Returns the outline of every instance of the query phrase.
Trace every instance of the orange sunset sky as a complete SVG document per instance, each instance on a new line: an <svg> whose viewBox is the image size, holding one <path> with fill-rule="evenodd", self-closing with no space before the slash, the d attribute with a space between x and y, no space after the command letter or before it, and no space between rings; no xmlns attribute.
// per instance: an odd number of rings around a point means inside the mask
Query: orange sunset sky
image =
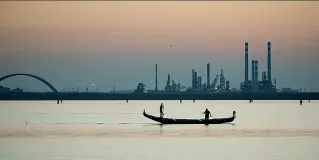
<svg viewBox="0 0 319 160"><path fill-rule="evenodd" d="M109 1L101 2L87 2L83 1L73 2L0 2L0 76L18 72L35 74L47 80L60 90L69 89L77 85L95 83L101 91L110 90L113 85L127 89L134 89L138 82L144 82L148 89L153 89L155 84L154 66L157 62L159 66L159 85L163 89L168 73L176 81L186 86L191 85L191 69L196 69L206 83L206 64L211 62L211 80L224 68L226 79L230 81L232 87L237 88L244 79L244 43L249 41L249 61L255 59L259 61L259 76L266 67L267 42L272 41L272 77L277 79L277 87L306 88L313 91L319 91L318 81L319 43L319 2L288 2L283 1L273 2L237 2L233 1L225 2L209 1L201 2L113 2ZM37 81L23 77L15 77L0 83L2 85L26 89L43 91L46 87Z"/></svg>

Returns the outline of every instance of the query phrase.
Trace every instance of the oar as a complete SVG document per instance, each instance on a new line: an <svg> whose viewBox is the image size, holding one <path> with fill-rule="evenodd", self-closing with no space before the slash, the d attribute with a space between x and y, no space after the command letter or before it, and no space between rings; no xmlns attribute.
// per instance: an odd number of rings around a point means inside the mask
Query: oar
<svg viewBox="0 0 319 160"><path fill-rule="evenodd" d="M162 119L161 123L163 124L163 120L164 114L160 117L162 117Z"/></svg>

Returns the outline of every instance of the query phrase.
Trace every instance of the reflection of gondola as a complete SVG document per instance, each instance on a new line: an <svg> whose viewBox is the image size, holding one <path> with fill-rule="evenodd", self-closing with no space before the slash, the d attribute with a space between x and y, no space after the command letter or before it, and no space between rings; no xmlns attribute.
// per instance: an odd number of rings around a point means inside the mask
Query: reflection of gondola
<svg viewBox="0 0 319 160"><path fill-rule="evenodd" d="M166 118L162 118L147 114L144 109L143 115L148 118L157 122L164 124L219 124L231 122L236 118L236 113L237 112L233 111L233 116L228 118L216 118L207 120L203 119L180 119Z"/></svg>

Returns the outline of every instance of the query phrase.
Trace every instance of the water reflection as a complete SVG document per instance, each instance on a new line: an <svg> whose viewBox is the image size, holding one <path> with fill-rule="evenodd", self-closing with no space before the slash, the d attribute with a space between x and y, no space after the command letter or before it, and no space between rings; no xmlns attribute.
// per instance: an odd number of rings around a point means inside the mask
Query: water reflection
<svg viewBox="0 0 319 160"><path fill-rule="evenodd" d="M164 125L163 124L159 124L159 127L160 135L163 135L164 131L163 133L163 129Z"/></svg>
<svg viewBox="0 0 319 160"><path fill-rule="evenodd" d="M237 128L232 124L228 124L229 127L216 126L212 125L172 125L150 124L129 124L125 125L109 124L59 124L53 125L32 125L0 126L0 138L27 137L31 138L36 137L50 136L57 137L71 137L75 136L79 137L83 136L116 137L153 137L155 138L159 136L164 137L177 137L175 138L183 137L187 138L198 137L315 137L319 138L319 130L311 129L245 129Z"/></svg>

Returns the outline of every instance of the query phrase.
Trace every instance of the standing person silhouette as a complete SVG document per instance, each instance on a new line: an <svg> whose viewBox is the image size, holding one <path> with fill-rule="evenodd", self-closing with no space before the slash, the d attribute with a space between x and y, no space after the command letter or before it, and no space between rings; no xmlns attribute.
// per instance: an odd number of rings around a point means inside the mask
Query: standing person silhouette
<svg viewBox="0 0 319 160"><path fill-rule="evenodd" d="M164 115L163 111L164 113L164 107L163 103L161 103L160 108L160 116L162 119Z"/></svg>
<svg viewBox="0 0 319 160"><path fill-rule="evenodd" d="M206 110L202 113L205 114L205 120L206 120L210 119L208 118L211 117L211 113L210 112L206 107Z"/></svg>

